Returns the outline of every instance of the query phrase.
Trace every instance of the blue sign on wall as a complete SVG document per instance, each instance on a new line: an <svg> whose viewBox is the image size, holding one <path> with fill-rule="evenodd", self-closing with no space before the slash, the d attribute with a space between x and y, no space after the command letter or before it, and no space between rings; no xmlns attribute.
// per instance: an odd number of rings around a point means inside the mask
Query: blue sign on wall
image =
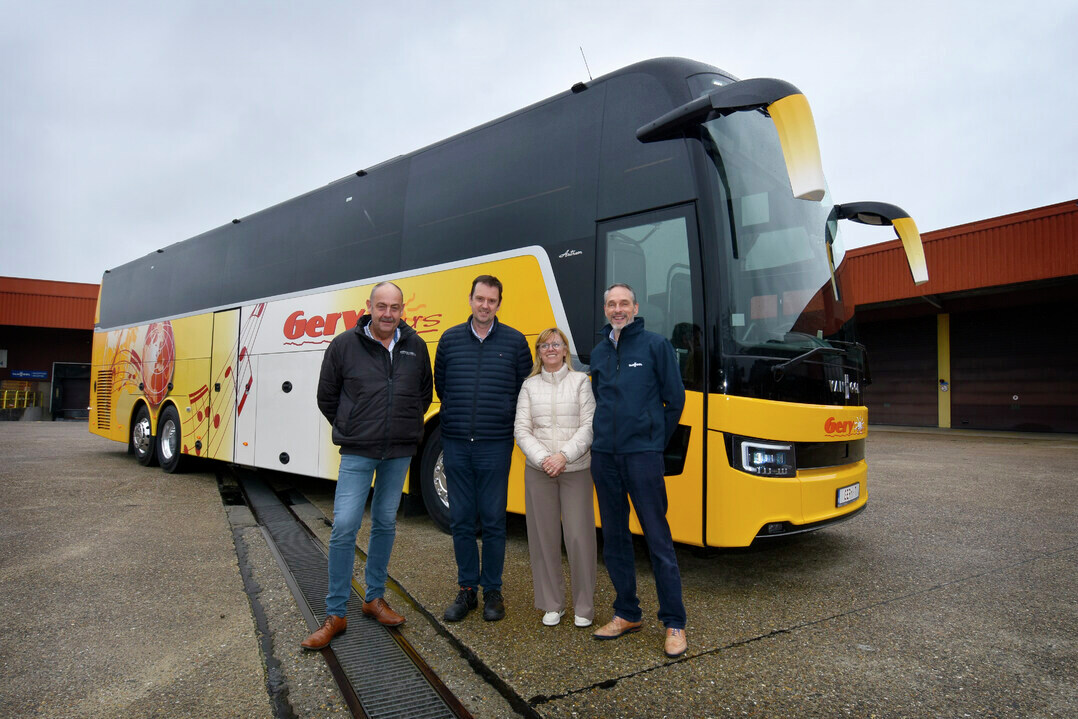
<svg viewBox="0 0 1078 719"><path fill-rule="evenodd" d="M48 379L48 371L36 371L14 370L10 370L10 377L13 379Z"/></svg>

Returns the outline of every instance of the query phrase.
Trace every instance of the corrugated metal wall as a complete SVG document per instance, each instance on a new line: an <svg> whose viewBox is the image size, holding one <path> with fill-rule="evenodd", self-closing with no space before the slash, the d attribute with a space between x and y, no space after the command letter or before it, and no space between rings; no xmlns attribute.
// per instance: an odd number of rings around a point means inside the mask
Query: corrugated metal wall
<svg viewBox="0 0 1078 719"><path fill-rule="evenodd" d="M848 251L846 261L851 263L853 297L858 306L929 295L934 295L1074 275L1078 275L1078 201L1070 201L1019 213L926 233L922 236L930 278L926 284L918 286L913 284L901 244L898 240Z"/></svg>
<svg viewBox="0 0 1078 719"><path fill-rule="evenodd" d="M93 330L99 284L60 282L20 278L0 277L0 325L78 329Z"/></svg>

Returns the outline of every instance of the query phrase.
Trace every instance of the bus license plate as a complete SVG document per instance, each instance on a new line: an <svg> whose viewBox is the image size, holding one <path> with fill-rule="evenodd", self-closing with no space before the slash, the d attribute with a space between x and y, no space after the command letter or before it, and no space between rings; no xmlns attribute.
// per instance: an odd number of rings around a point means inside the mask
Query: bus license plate
<svg viewBox="0 0 1078 719"><path fill-rule="evenodd" d="M860 487L859 482L851 485L844 487L838 489L836 497L836 507L840 507L855 501L860 497Z"/></svg>

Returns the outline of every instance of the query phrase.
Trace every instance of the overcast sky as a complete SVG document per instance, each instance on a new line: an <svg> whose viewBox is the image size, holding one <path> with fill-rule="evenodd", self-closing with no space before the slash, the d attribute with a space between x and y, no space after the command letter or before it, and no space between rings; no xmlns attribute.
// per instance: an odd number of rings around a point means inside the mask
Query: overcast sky
<svg viewBox="0 0 1078 719"><path fill-rule="evenodd" d="M769 0L562 2L415 0L408 3L354 1L262 2L170 0L163 2L0 0L0 275L98 283L103 271L402 153L406 153L565 90L587 76L581 46L594 77L650 57L683 56L718 66L742 78L779 77L799 86L812 104L831 193L837 201L880 200L900 205L912 214L922 232L1078 198L1078 1L860 2ZM891 229L852 233L853 244L893 238Z"/></svg>

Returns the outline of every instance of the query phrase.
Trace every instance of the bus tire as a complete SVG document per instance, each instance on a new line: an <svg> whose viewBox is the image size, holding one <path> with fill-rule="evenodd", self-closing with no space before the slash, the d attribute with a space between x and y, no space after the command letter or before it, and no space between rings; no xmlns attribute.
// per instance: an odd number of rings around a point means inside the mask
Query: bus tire
<svg viewBox="0 0 1078 719"><path fill-rule="evenodd" d="M157 446L158 460L162 469L169 474L180 472L185 463L182 451L182 427L179 414L174 405L168 405L163 411L158 423Z"/></svg>
<svg viewBox="0 0 1078 719"><path fill-rule="evenodd" d="M440 427L434 429L424 446L421 463L420 482L423 501L429 515L437 526L444 532L450 533L450 516L447 483L444 469Z"/></svg>
<svg viewBox="0 0 1078 719"><path fill-rule="evenodd" d="M156 439L153 435L149 410L146 405L140 403L130 429L130 439L129 444L130 450L135 456L137 461L144 466L151 466L157 463Z"/></svg>

